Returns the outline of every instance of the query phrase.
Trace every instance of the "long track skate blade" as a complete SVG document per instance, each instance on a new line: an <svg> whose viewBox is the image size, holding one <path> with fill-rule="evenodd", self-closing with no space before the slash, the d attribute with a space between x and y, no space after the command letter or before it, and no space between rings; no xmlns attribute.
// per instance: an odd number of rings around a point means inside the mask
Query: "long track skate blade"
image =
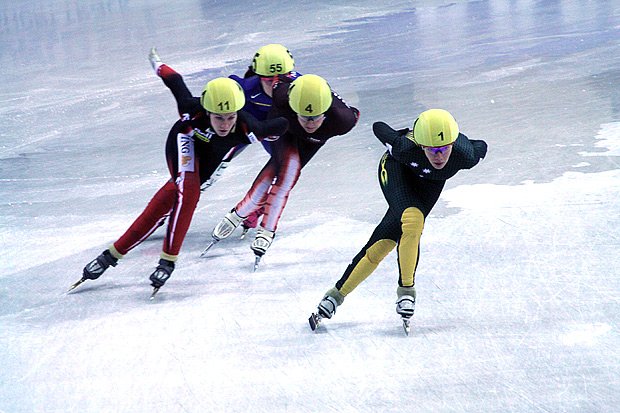
<svg viewBox="0 0 620 413"><path fill-rule="evenodd" d="M312 313L308 320L310 327L312 331L316 331L316 330L320 324L322 318L321 317L321 316L315 313Z"/></svg>
<svg viewBox="0 0 620 413"><path fill-rule="evenodd" d="M75 289L80 285L88 279L84 278L81 278L81 279L77 281L73 284L70 287L67 291L66 293L69 293Z"/></svg>
<svg viewBox="0 0 620 413"><path fill-rule="evenodd" d="M210 249L219 241L215 239L213 239L206 247L202 252L200 255L200 258L206 257L205 256Z"/></svg>
<svg viewBox="0 0 620 413"><path fill-rule="evenodd" d="M154 287L152 292L149 298L149 300L153 300L158 292L160 288L161 287Z"/></svg>

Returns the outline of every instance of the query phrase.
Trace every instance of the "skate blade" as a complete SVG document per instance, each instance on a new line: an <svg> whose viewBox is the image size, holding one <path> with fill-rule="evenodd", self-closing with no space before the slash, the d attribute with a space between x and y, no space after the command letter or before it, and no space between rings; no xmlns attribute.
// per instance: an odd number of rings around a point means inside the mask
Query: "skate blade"
<svg viewBox="0 0 620 413"><path fill-rule="evenodd" d="M316 313L312 313L308 320L310 327L312 331L316 331L319 326L322 319L320 315Z"/></svg>
<svg viewBox="0 0 620 413"><path fill-rule="evenodd" d="M160 288L161 287L154 287L152 292L149 298L149 300L154 300L154 299Z"/></svg>
<svg viewBox="0 0 620 413"><path fill-rule="evenodd" d="M73 284L70 287L66 292L67 293L69 293L75 289L80 285L88 279L84 278L81 278L81 279L77 281Z"/></svg>
<svg viewBox="0 0 620 413"><path fill-rule="evenodd" d="M247 234L249 230L249 228L243 228L243 230L239 238L241 240L243 240Z"/></svg>
<svg viewBox="0 0 620 413"><path fill-rule="evenodd" d="M200 255L200 258L206 257L205 256L210 249L219 241L214 239L213 239L202 252Z"/></svg>
<svg viewBox="0 0 620 413"><path fill-rule="evenodd" d="M256 272L259 266L260 261L262 257L260 256L255 256L255 260L253 268L253 272Z"/></svg>
<svg viewBox="0 0 620 413"><path fill-rule="evenodd" d="M403 328L406 335L409 336L411 328L410 325L410 319L407 319L403 318L402 320L403 324Z"/></svg>

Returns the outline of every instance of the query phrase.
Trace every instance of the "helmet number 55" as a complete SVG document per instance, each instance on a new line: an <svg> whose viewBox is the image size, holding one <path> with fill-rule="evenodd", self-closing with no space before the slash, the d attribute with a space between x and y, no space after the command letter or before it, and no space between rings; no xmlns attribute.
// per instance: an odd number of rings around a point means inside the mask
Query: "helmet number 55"
<svg viewBox="0 0 620 413"><path fill-rule="evenodd" d="M280 63L276 63L278 64L271 64L269 67L270 72L273 73L278 73L283 71L282 64Z"/></svg>

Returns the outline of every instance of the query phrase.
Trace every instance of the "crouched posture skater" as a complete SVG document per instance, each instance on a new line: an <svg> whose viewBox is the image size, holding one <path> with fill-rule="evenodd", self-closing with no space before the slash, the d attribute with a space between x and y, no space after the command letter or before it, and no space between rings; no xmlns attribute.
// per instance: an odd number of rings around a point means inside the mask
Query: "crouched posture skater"
<svg viewBox="0 0 620 413"><path fill-rule="evenodd" d="M272 106L273 88L280 75L294 80L300 74L294 71L295 64L292 54L286 47L280 44L268 44L258 49L255 54L250 65L243 77L233 75L227 76L238 82L244 91L246 102L243 110L251 114L258 120L265 120ZM215 183L227 168L232 160L238 156L248 145L242 144L231 149L210 179L202 185L203 190ZM255 228L261 212L257 211L254 215L247 218L243 223L245 229ZM270 141L265 140L261 142L268 155L272 153Z"/></svg>
<svg viewBox="0 0 620 413"><path fill-rule="evenodd" d="M116 266L119 259L146 239L169 216L166 233L158 266L149 278L153 287L158 289L168 280L172 272L200 196L200 185L210 177L229 150L239 144L247 144L266 139L275 139L285 132L289 122L282 117L259 122L252 116L240 110L246 104L243 90L237 82L229 78L217 78L207 83L200 98L191 95L180 75L166 67L169 72L165 79L177 100L182 117L170 130L166 144L166 160L171 177L155 194L145 209L123 235L107 249L85 266L81 281L99 278L109 266Z"/></svg>
<svg viewBox="0 0 620 413"><path fill-rule="evenodd" d="M393 248L397 246L399 275L397 293L396 312L407 320L413 315L416 301L415 274L419 256L419 244L425 220L438 199L447 180L460 170L473 168L487 153L487 144L481 140L470 140L460 132L455 120L449 112L441 109L431 109L420 114L413 126L413 132L408 129L396 131L383 122L373 123L373 133L388 148L379 162L378 177L382 191L388 203L388 209L367 243L354 258L334 287L328 290L318 305L318 320L332 317L347 295L372 273ZM311 316L311 328L317 328Z"/></svg>
<svg viewBox="0 0 620 413"><path fill-rule="evenodd" d="M222 220L213 230L212 237L216 242L231 235L241 222L256 211L264 209L264 214L251 247L258 260L263 256L271 245L280 219L292 190L298 181L302 169L314 156L327 141L334 137L346 134L356 125L360 113L358 109L349 105L338 95L332 91L326 80L319 76L310 74L297 77L292 83L290 78L280 77L273 91L273 106L268 117L281 116L289 120L289 128L285 134L272 145L272 156L255 179L251 187L244 197Z"/></svg>

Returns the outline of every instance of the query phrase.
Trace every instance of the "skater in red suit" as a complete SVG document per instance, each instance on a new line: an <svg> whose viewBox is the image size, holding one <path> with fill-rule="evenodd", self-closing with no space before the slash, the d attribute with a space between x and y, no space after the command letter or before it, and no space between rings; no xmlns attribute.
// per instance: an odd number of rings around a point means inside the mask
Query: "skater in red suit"
<svg viewBox="0 0 620 413"><path fill-rule="evenodd" d="M275 140L287 130L288 122L285 118L278 117L263 121L256 120L252 115L240 110L246 104L243 90L237 82L229 78L217 78L207 83L200 98L193 97L180 76L170 68L164 67L168 71L163 78L175 96L182 118L174 124L168 135L166 146L166 160L171 177L155 194L145 209L123 235L84 268L82 280L99 278L109 266L116 266L119 259L142 242L169 216L166 233L159 262L155 270L149 277L153 287L160 288L171 276L200 195L200 184L208 179L231 148L241 144L247 144L268 139Z"/></svg>
<svg viewBox="0 0 620 413"><path fill-rule="evenodd" d="M269 44L259 48L254 55L251 63L243 77L232 75L228 76L240 84L244 92L246 100L243 110L251 114L258 120L265 120L272 108L273 86L282 78L286 78L291 81L301 75L294 70L295 64L292 54L286 47L280 44ZM200 186L203 191L215 183L229 166L231 161L241 153L248 145L242 144L236 146L229 151L209 179ZM149 60L156 74L167 84L167 76L173 71L163 63L155 48L152 48L149 55ZM256 227L259 219L264 211L260 208L247 217L242 224L245 233L249 229ZM272 155L271 142L266 140L261 142L268 154Z"/></svg>
<svg viewBox="0 0 620 413"><path fill-rule="evenodd" d="M280 217L286 205L290 193L299 178L302 169L328 140L334 137L348 133L357 123L359 116L359 110L346 104L342 98L332 91L325 79L316 75L303 75L292 81L286 78L281 78L274 88L272 110L269 117L282 116L289 120L289 129L279 140L272 145L272 156L260 172L245 196L223 219L214 229L212 235L215 241L227 238L245 218L260 208L264 208L264 214L251 248L258 258L265 254L273 241Z"/></svg>

